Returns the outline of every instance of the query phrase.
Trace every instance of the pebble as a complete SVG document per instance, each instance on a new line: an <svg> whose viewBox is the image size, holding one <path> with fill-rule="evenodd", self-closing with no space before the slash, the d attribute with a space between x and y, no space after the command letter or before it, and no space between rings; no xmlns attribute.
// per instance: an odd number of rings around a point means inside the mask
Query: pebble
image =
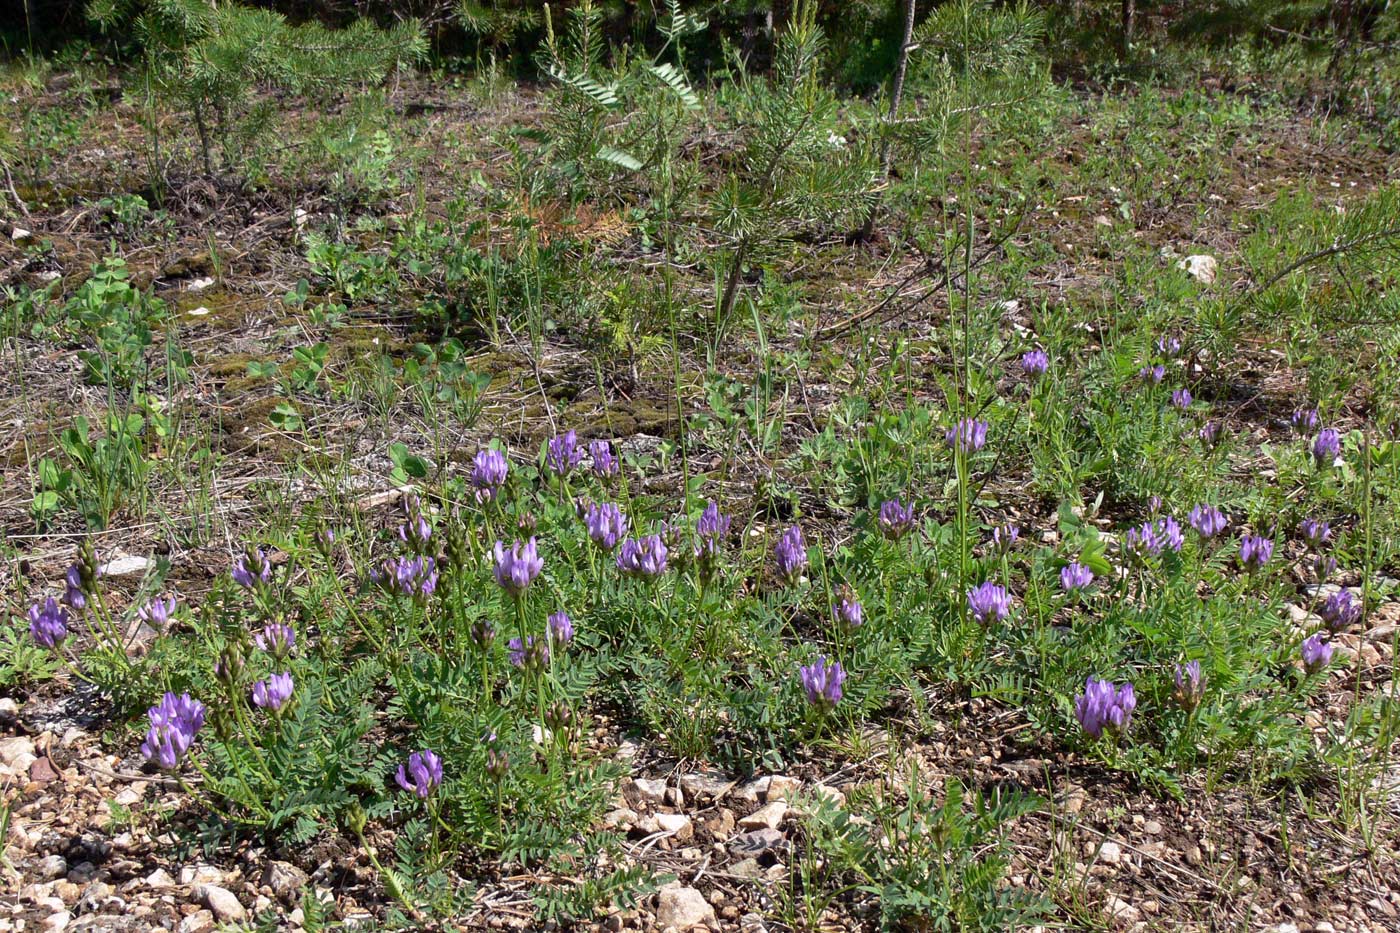
<svg viewBox="0 0 1400 933"><path fill-rule="evenodd" d="M673 885L664 888L658 893L656 919L659 927L674 927L684 930L700 925L710 925L717 922L714 908L696 888Z"/></svg>
<svg viewBox="0 0 1400 933"><path fill-rule="evenodd" d="M184 918L179 925L177 933L208 933L214 929L216 924L215 918L211 911L202 909Z"/></svg>
<svg viewBox="0 0 1400 933"><path fill-rule="evenodd" d="M1140 912L1137 908L1115 895L1109 894L1105 901L1105 911L1114 922L1120 925L1130 925L1136 922L1140 917Z"/></svg>
<svg viewBox="0 0 1400 933"><path fill-rule="evenodd" d="M274 895L284 903L291 904L299 901L302 893L309 881L307 874L296 866L284 861L270 861L264 869L261 883L271 889Z"/></svg>
<svg viewBox="0 0 1400 933"><path fill-rule="evenodd" d="M781 824L787 813L788 805L784 799L778 799L764 806L753 813L741 818L738 822L739 826L746 829L766 828L777 829Z"/></svg>
<svg viewBox="0 0 1400 933"><path fill-rule="evenodd" d="M659 829L675 836L677 841L683 842L693 837L693 828L691 819L684 814L674 813L658 813L655 818Z"/></svg>
<svg viewBox="0 0 1400 933"><path fill-rule="evenodd" d="M639 778L631 780L631 786L640 800L654 805L664 803L666 788L665 781Z"/></svg>
<svg viewBox="0 0 1400 933"><path fill-rule="evenodd" d="M62 856L54 854L42 858L38 865L38 874L42 881L50 881L68 875L68 864Z"/></svg>
<svg viewBox="0 0 1400 933"><path fill-rule="evenodd" d="M145 885L154 890L165 890L176 886L175 879L166 871L162 868L157 868L144 879Z"/></svg>
<svg viewBox="0 0 1400 933"><path fill-rule="evenodd" d="M220 922L242 922L247 916L247 911L235 895L225 888L210 884L201 884L196 886L193 893L195 900L205 905Z"/></svg>

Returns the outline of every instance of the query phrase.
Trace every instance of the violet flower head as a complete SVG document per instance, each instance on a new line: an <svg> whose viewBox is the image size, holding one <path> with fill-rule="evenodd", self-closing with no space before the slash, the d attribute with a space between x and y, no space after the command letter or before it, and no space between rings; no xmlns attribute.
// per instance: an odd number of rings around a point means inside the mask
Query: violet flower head
<svg viewBox="0 0 1400 933"><path fill-rule="evenodd" d="M958 420L954 426L945 432L945 439L948 445L958 452L966 454L978 452L985 446L988 427L988 423L979 419L963 418Z"/></svg>
<svg viewBox="0 0 1400 933"><path fill-rule="evenodd" d="M494 573L497 583L512 597L519 598L542 571L544 562L538 555L536 538L532 537L525 544L516 541L510 549L505 548L504 543L498 540L494 546Z"/></svg>
<svg viewBox="0 0 1400 933"><path fill-rule="evenodd" d="M1129 728L1136 701L1133 685L1125 682L1121 687L1091 676L1087 678L1084 693L1077 697L1074 708L1076 718L1089 736L1097 739L1106 732L1115 737L1121 736Z"/></svg>
<svg viewBox="0 0 1400 933"><path fill-rule="evenodd" d="M1084 589L1091 585L1094 579L1094 574L1089 568L1074 560L1061 569L1060 576L1061 587L1064 591L1071 594Z"/></svg>
<svg viewBox="0 0 1400 933"><path fill-rule="evenodd" d="M444 776L441 758L432 751L427 749L410 755L406 766L401 763L396 774L396 781L403 790L416 794L420 799L427 799L442 782Z"/></svg>
<svg viewBox="0 0 1400 933"><path fill-rule="evenodd" d="M864 624L863 607L855 591L850 586L842 586L835 612L836 620L839 626L848 633L854 632Z"/></svg>
<svg viewBox="0 0 1400 933"><path fill-rule="evenodd" d="M1007 524L993 528L992 541L994 550L1001 554L1009 553L1015 547L1020 535L1019 525Z"/></svg>
<svg viewBox="0 0 1400 933"><path fill-rule="evenodd" d="M291 626L283 623L269 623L258 633L253 636L253 641L259 649L269 654L276 659L280 660L290 655L295 646L295 632Z"/></svg>
<svg viewBox="0 0 1400 933"><path fill-rule="evenodd" d="M571 429L564 434L553 438L548 442L545 463L547 469L557 477L565 477L581 463L584 456L584 450L577 444L577 432Z"/></svg>
<svg viewBox="0 0 1400 933"><path fill-rule="evenodd" d="M1333 465L1338 458L1341 452L1341 439L1339 434L1335 429L1325 428L1318 433L1311 446L1311 451L1315 461L1319 467Z"/></svg>
<svg viewBox="0 0 1400 933"><path fill-rule="evenodd" d="M546 639L527 634L523 642L519 637L512 637L507 643L508 657L511 664L515 667L531 671L539 671L548 666L550 656L549 647Z"/></svg>
<svg viewBox="0 0 1400 933"><path fill-rule="evenodd" d="M153 628L158 630L163 629L174 615L177 608L177 601L173 595L163 600L157 597L138 609L137 614L138 618Z"/></svg>
<svg viewBox="0 0 1400 933"><path fill-rule="evenodd" d="M628 539L622 545L616 557L616 564L619 570L630 575L651 578L657 578L666 571L668 564L668 550L662 536L658 534Z"/></svg>
<svg viewBox="0 0 1400 933"><path fill-rule="evenodd" d="M292 674L288 671L277 674L273 674L264 680L255 683L251 692L253 705L275 712L279 711L290 699L294 691Z"/></svg>
<svg viewBox="0 0 1400 933"><path fill-rule="evenodd" d="M1123 550L1129 557L1141 561L1151 557L1160 556L1164 546L1157 531L1156 523L1148 521L1137 527L1129 529L1125 534L1123 540Z"/></svg>
<svg viewBox="0 0 1400 933"><path fill-rule="evenodd" d="M257 585L268 585L272 578L272 566L263 548L250 546L244 554L238 558L231 572L232 579L239 585L249 589Z"/></svg>
<svg viewBox="0 0 1400 933"><path fill-rule="evenodd" d="M828 712L839 703L843 695L842 687L847 675L839 662L834 662L828 665L824 655L808 665L799 666L799 675L808 703L824 713Z"/></svg>
<svg viewBox="0 0 1400 933"><path fill-rule="evenodd" d="M1323 554L1319 554L1314 559L1312 563L1312 568L1314 576L1318 582L1324 582L1336 572L1337 568L1337 562L1334 556Z"/></svg>
<svg viewBox="0 0 1400 933"><path fill-rule="evenodd" d="M1167 515L1157 521L1158 532L1165 547L1171 551L1179 553L1184 545L1184 534L1179 524L1173 516Z"/></svg>
<svg viewBox="0 0 1400 933"><path fill-rule="evenodd" d="M1219 509L1207 504L1199 504L1192 509L1188 517L1188 522L1191 528L1203 539L1210 539L1222 533L1228 525L1228 519Z"/></svg>
<svg viewBox="0 0 1400 933"><path fill-rule="evenodd" d="M204 723L206 707L186 693L178 695L167 691L159 704L147 710L150 726L139 751L151 762L167 770L175 769L191 746L196 735Z"/></svg>
<svg viewBox="0 0 1400 933"><path fill-rule="evenodd" d="M474 490L475 499L479 503L493 501L498 495L506 481L508 473L508 462L504 453L491 447L481 450L475 455L469 481Z"/></svg>
<svg viewBox="0 0 1400 933"><path fill-rule="evenodd" d="M1155 494L1149 497L1148 504L1148 509L1149 515L1155 518L1160 514L1163 506L1163 501L1160 496Z"/></svg>
<svg viewBox="0 0 1400 933"><path fill-rule="evenodd" d="M1179 338L1173 335L1167 335L1158 339L1156 343L1156 347L1159 353L1163 356L1170 359L1179 355L1182 348L1182 344Z"/></svg>
<svg viewBox="0 0 1400 933"><path fill-rule="evenodd" d="M1160 365L1145 366L1140 369L1138 373L1138 377L1155 385L1161 383L1165 377L1166 371L1164 366Z"/></svg>
<svg viewBox="0 0 1400 933"><path fill-rule="evenodd" d="M884 501L878 510L877 523L883 536L889 540L900 540L914 528L915 517L914 504L904 504L899 498Z"/></svg>
<svg viewBox="0 0 1400 933"><path fill-rule="evenodd" d="M776 543L774 551L779 579L789 584L796 582L808 565L805 540L800 527L795 525L785 530Z"/></svg>
<svg viewBox="0 0 1400 933"><path fill-rule="evenodd" d="M1183 664L1177 664L1174 673L1173 699L1185 712L1190 713L1198 706L1204 694L1205 685L1200 663L1194 660Z"/></svg>
<svg viewBox="0 0 1400 933"><path fill-rule="evenodd" d="M1037 377L1044 375L1048 370L1049 362L1048 354L1042 349L1038 348L1027 352L1021 357L1021 367L1026 376Z"/></svg>
<svg viewBox="0 0 1400 933"><path fill-rule="evenodd" d="M67 569L65 576L65 590L63 601L69 607L77 611L83 610L87 602L87 596L86 587L82 578L82 569L79 564L74 564Z"/></svg>
<svg viewBox="0 0 1400 933"><path fill-rule="evenodd" d="M50 596L43 602L32 606L27 613L30 634L36 643L45 648L57 648L69 634L68 627L69 619L67 611Z"/></svg>
<svg viewBox="0 0 1400 933"><path fill-rule="evenodd" d="M1330 663L1333 655L1333 646L1325 640L1321 633L1315 633L1302 642L1300 651L1305 670L1309 674L1314 674L1320 671Z"/></svg>
<svg viewBox="0 0 1400 933"><path fill-rule="evenodd" d="M720 512L718 504L710 499L697 522L697 533L701 541L701 549L712 555L719 550L724 540L729 534L733 518Z"/></svg>
<svg viewBox="0 0 1400 933"><path fill-rule="evenodd" d="M1199 428L1197 436L1204 448L1208 451L1215 449L1223 438L1223 428L1219 421L1208 421Z"/></svg>
<svg viewBox="0 0 1400 933"><path fill-rule="evenodd" d="M1189 389L1183 388L1179 388L1172 392L1171 400L1174 407L1183 410L1188 409L1191 405L1193 401L1193 397Z"/></svg>
<svg viewBox="0 0 1400 933"><path fill-rule="evenodd" d="M1329 631L1334 633L1342 631L1359 622L1363 613L1363 605L1356 601L1349 590L1342 589L1327 597L1318 610L1318 614Z"/></svg>
<svg viewBox="0 0 1400 933"><path fill-rule="evenodd" d="M1305 518L1300 524L1300 532L1309 546L1315 550L1319 550L1331 540L1331 531L1329 523L1324 520Z"/></svg>
<svg viewBox="0 0 1400 933"><path fill-rule="evenodd" d="M987 581L969 591L966 598L969 611L975 620L982 624L1004 621L1009 615L1011 607L1011 599L1006 589L1000 585Z"/></svg>
<svg viewBox="0 0 1400 933"><path fill-rule="evenodd" d="M408 517L398 530L399 537L416 553L428 553L432 534L432 528L421 513L415 512Z"/></svg>
<svg viewBox="0 0 1400 933"><path fill-rule="evenodd" d="M1309 409L1298 409L1293 412L1289 422L1293 431L1298 434L1306 434L1316 429L1319 422L1319 414L1316 408Z"/></svg>
<svg viewBox="0 0 1400 933"><path fill-rule="evenodd" d="M1241 537L1240 557L1241 563L1247 570L1254 571L1262 569L1271 558L1274 546L1272 540L1261 535L1247 535Z"/></svg>
<svg viewBox="0 0 1400 933"><path fill-rule="evenodd" d="M628 529L628 521L617 505L609 503L599 504L590 502L585 509L584 521L587 532L591 540L605 551L610 551L626 536Z"/></svg>
<svg viewBox="0 0 1400 933"><path fill-rule="evenodd" d="M607 480L617 476L620 470L620 464L613 452L611 444L606 440L601 439L590 442L588 447L591 463L592 472L598 479Z"/></svg>
<svg viewBox="0 0 1400 933"><path fill-rule="evenodd" d="M385 559L380 568L370 569L370 579L390 592L413 598L427 597L435 591L438 580L438 570L435 558L421 556Z"/></svg>
<svg viewBox="0 0 1400 933"><path fill-rule="evenodd" d="M574 628L570 618L564 611L558 611L548 616L547 622L551 638L558 644L566 644L574 638Z"/></svg>

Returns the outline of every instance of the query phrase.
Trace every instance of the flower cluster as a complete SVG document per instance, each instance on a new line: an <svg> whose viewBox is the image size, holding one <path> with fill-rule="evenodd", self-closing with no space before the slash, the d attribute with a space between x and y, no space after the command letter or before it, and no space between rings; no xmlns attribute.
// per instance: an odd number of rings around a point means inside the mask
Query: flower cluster
<svg viewBox="0 0 1400 933"><path fill-rule="evenodd" d="M272 566L264 550L258 547L249 546L244 554L237 559L231 573L232 578L237 584L246 588L270 584L272 577Z"/></svg>
<svg viewBox="0 0 1400 933"><path fill-rule="evenodd" d="M994 528L992 534L993 549L1003 555L1010 552L1015 546L1020 536L1020 527L1014 524L1006 524Z"/></svg>
<svg viewBox="0 0 1400 933"><path fill-rule="evenodd" d="M609 503L588 503L585 509L584 519L585 527L590 538L595 544L607 551L611 551L626 536L628 529L628 520L617 505Z"/></svg>
<svg viewBox="0 0 1400 933"><path fill-rule="evenodd" d="M1311 445L1311 451L1315 461L1319 467L1330 466L1339 458L1341 451L1341 439L1339 434L1335 429L1325 428L1318 433Z"/></svg>
<svg viewBox="0 0 1400 933"><path fill-rule="evenodd" d="M1170 516L1165 516L1128 530L1124 537L1124 550L1128 556L1139 561L1152 557L1159 557L1166 549L1179 553L1184 543L1184 536L1178 523Z"/></svg>
<svg viewBox="0 0 1400 933"><path fill-rule="evenodd" d="M556 644L563 645L571 641L574 636L574 630L571 618L564 611L558 611L548 616L547 621L549 632L552 639Z"/></svg>
<svg viewBox="0 0 1400 933"><path fill-rule="evenodd" d="M508 473L508 462L504 453L495 449L487 448L480 451L475 455L469 481L474 491L474 497L479 504L495 500L499 494L506 481Z"/></svg>
<svg viewBox="0 0 1400 933"><path fill-rule="evenodd" d="M966 598L969 612L978 623L985 624L1004 621L1009 615L1011 607L1011 600L1006 588L989 581L983 583L969 591Z"/></svg>
<svg viewBox="0 0 1400 933"><path fill-rule="evenodd" d="M715 557L729 533L732 522L731 516L720 513L717 503L711 500L707 504L697 522L697 533L699 540L697 556Z"/></svg>
<svg viewBox="0 0 1400 933"><path fill-rule="evenodd" d="M419 556L386 559L379 568L372 568L369 575L372 582L392 592L409 597L425 598L435 592L439 573L435 558Z"/></svg>
<svg viewBox="0 0 1400 933"><path fill-rule="evenodd" d="M657 578L666 571L668 564L668 549L662 536L658 534L626 540L618 552L616 562L618 569L630 575L651 578Z"/></svg>
<svg viewBox="0 0 1400 933"><path fill-rule="evenodd" d="M186 693L178 695L167 691L159 704L148 709L149 728L139 751L151 762L166 770L172 770L176 768L193 743L194 738L202 727L205 719L206 707Z"/></svg>
<svg viewBox="0 0 1400 933"><path fill-rule="evenodd" d="M571 429L564 434L553 438L548 442L545 463L547 469L557 477L565 477L570 473L582 462L585 451L578 446L576 431Z"/></svg>
<svg viewBox="0 0 1400 933"><path fill-rule="evenodd" d="M1021 357L1021 368L1027 376L1036 377L1044 375L1049 369L1049 359L1047 353L1042 349L1038 348L1027 352Z"/></svg>
<svg viewBox="0 0 1400 933"><path fill-rule="evenodd" d="M54 598L49 597L42 603L32 606L28 611L29 629L31 636L36 643L46 648L56 648L68 635L69 618L66 610L58 604Z"/></svg>
<svg viewBox="0 0 1400 933"><path fill-rule="evenodd" d="M1321 633L1316 633L1302 641L1300 652L1304 667L1308 674L1314 674L1325 668L1331 661L1333 654L1333 647L1324 637Z"/></svg>
<svg viewBox="0 0 1400 933"><path fill-rule="evenodd" d="M891 499L882 503L878 512L877 521L881 534L889 540L900 540L914 528L915 516L913 503L906 504L897 499Z"/></svg>
<svg viewBox="0 0 1400 933"><path fill-rule="evenodd" d="M1074 560L1061 569L1060 580L1062 589L1067 593L1073 593L1084 589L1091 585L1094 579L1094 575L1090 569Z"/></svg>
<svg viewBox="0 0 1400 933"><path fill-rule="evenodd" d="M791 584L797 581L808 566L808 559L805 540L801 528L795 525L786 529L777 541L774 551L779 580Z"/></svg>
<svg viewBox="0 0 1400 933"><path fill-rule="evenodd" d="M550 654L547 640L530 635L526 635L523 641L518 637L511 638L507 643L509 661L513 666L529 671L539 671L548 666Z"/></svg>
<svg viewBox="0 0 1400 933"><path fill-rule="evenodd" d="M1300 532L1309 546L1315 550L1320 550L1331 538L1331 531L1329 523L1324 520L1319 520L1308 518L1300 522Z"/></svg>
<svg viewBox="0 0 1400 933"><path fill-rule="evenodd" d="M137 617L156 630L163 629L176 612L177 602L173 595L163 600L159 598L154 599L137 610Z"/></svg>
<svg viewBox="0 0 1400 933"><path fill-rule="evenodd" d="M1245 534L1241 539L1240 554L1241 564L1251 572L1261 570L1271 558L1274 546L1272 540L1260 535Z"/></svg>
<svg viewBox="0 0 1400 933"><path fill-rule="evenodd" d="M828 712L838 704L843 695L842 686L847 676L839 661L828 664L824 655L808 665L799 666L799 677L808 702L823 713Z"/></svg>
<svg viewBox="0 0 1400 933"><path fill-rule="evenodd" d="M594 475L601 480L608 480L616 476L620 470L620 464L613 452L611 445L608 441L599 439L591 442L588 449L591 461L591 468Z"/></svg>
<svg viewBox="0 0 1400 933"><path fill-rule="evenodd" d="M264 680L257 681L252 688L252 702L257 706L273 712L279 711L290 699L294 691L293 677L289 671L278 674L273 674Z"/></svg>
<svg viewBox="0 0 1400 933"><path fill-rule="evenodd" d="M835 612L836 621L840 627L848 633L854 632L864 624L863 608L856 593L849 585L844 585L841 590Z"/></svg>
<svg viewBox="0 0 1400 933"><path fill-rule="evenodd" d="M1193 401L1193 397L1189 389L1183 388L1179 388L1172 392L1171 400L1174 407L1183 410L1188 409L1191 405Z"/></svg>
<svg viewBox="0 0 1400 933"><path fill-rule="evenodd" d="M1309 433L1317 428L1319 421L1319 411L1315 408L1309 409L1295 409L1290 418L1290 425L1294 432L1301 435Z"/></svg>
<svg viewBox="0 0 1400 933"><path fill-rule="evenodd" d="M1228 525L1228 520L1224 513L1214 506L1203 504L1194 507L1188 515L1188 524L1202 539L1210 539L1224 532Z"/></svg>
<svg viewBox="0 0 1400 933"><path fill-rule="evenodd" d="M400 764L396 774L396 781L404 790L415 794L422 799L427 799L442 782L444 776L441 758L434 751L426 750L410 754L407 765Z"/></svg>
<svg viewBox="0 0 1400 933"><path fill-rule="evenodd" d="M981 450L985 446L988 428L987 422L977 419L963 418L958 420L954 426L946 431L945 436L946 443L955 450L961 453L974 453Z"/></svg>
<svg viewBox="0 0 1400 933"><path fill-rule="evenodd" d="M1363 605L1356 601L1349 590L1341 589L1327 597L1318 610L1318 615L1330 632L1340 632L1359 622L1363 614Z"/></svg>
<svg viewBox="0 0 1400 933"><path fill-rule="evenodd" d="M1198 706L1204 695L1205 685L1200 663L1194 660L1183 664L1176 665L1174 674L1173 699L1185 711L1190 713Z"/></svg>
<svg viewBox="0 0 1400 933"><path fill-rule="evenodd" d="M525 543L517 541L507 550L502 541L497 540L493 546L494 562L493 570L496 582L512 597L519 598L542 571L544 562L538 554L536 538L532 537Z"/></svg>
<svg viewBox="0 0 1400 933"><path fill-rule="evenodd" d="M1086 681L1084 693L1075 700L1074 713L1085 732L1093 738L1099 738L1105 731L1116 737L1125 733L1130 726L1132 714L1137 705L1133 685L1125 682L1120 688L1111 682L1090 676Z"/></svg>
<svg viewBox="0 0 1400 933"><path fill-rule="evenodd" d="M253 636L253 641L259 649L270 654L273 658L280 660L288 656L295 647L295 633L291 626L281 623L269 623L258 633Z"/></svg>

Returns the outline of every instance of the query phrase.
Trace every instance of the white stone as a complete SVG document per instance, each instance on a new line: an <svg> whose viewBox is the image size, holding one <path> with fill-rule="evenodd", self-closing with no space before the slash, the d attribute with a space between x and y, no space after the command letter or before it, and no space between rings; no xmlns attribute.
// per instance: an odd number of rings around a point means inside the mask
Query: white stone
<svg viewBox="0 0 1400 933"><path fill-rule="evenodd" d="M674 813L658 813L655 818L659 829L672 834L680 841L685 841L693 835L692 820L684 814Z"/></svg>
<svg viewBox="0 0 1400 933"><path fill-rule="evenodd" d="M19 241L31 236L31 231L14 225L11 232L11 237L13 241Z"/></svg>
<svg viewBox="0 0 1400 933"><path fill-rule="evenodd" d="M206 289L215 284L214 278L210 277L202 277L191 280L187 285L188 291L201 291Z"/></svg>
<svg viewBox="0 0 1400 933"><path fill-rule="evenodd" d="M638 778L633 780L632 784L636 791L639 798L653 804L660 804L665 800L666 782L658 780Z"/></svg>
<svg viewBox="0 0 1400 933"><path fill-rule="evenodd" d="M1137 922L1140 916L1140 912L1137 908L1115 895L1109 894L1105 902L1105 912L1116 924L1126 926Z"/></svg>
<svg viewBox="0 0 1400 933"><path fill-rule="evenodd" d="M1099 849L1098 854L1099 860L1107 864L1116 865L1122 861L1122 850L1120 845L1111 841L1104 841Z"/></svg>
<svg viewBox="0 0 1400 933"><path fill-rule="evenodd" d="M122 555L100 566L99 571L101 575L113 577L125 576L145 572L151 565L151 561L146 557L134 555Z"/></svg>
<svg viewBox="0 0 1400 933"><path fill-rule="evenodd" d="M712 906L696 888L673 885L664 888L658 893L657 915L657 924L661 927L674 927L681 930L686 930L699 925L710 925L716 923L716 916Z"/></svg>
<svg viewBox="0 0 1400 933"><path fill-rule="evenodd" d="M164 890L175 887L176 883L173 877L162 868L157 868L143 880L145 885L153 890Z"/></svg>
<svg viewBox="0 0 1400 933"><path fill-rule="evenodd" d="M788 805L783 799L778 799L764 806L753 813L741 818L738 822L739 826L747 829L764 828L777 829L781 824L788 810Z"/></svg>
<svg viewBox="0 0 1400 933"><path fill-rule="evenodd" d="M1197 254L1189 256L1177 262L1177 268L1185 271L1200 282L1207 285L1212 284L1217 276L1218 262L1213 256Z"/></svg>
<svg viewBox="0 0 1400 933"><path fill-rule="evenodd" d="M195 316L199 317L208 315L210 313L210 309L202 305L191 309L186 312L189 316Z"/></svg>
<svg viewBox="0 0 1400 933"><path fill-rule="evenodd" d="M246 919L247 911L235 895L226 889L212 884L203 884L196 887L194 891L195 899L210 909L219 921L237 923Z"/></svg>

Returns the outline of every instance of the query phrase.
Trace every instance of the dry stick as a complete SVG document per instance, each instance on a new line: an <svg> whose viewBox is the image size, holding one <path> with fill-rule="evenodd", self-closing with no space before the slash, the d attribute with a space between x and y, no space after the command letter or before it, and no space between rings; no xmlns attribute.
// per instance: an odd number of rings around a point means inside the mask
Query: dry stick
<svg viewBox="0 0 1400 933"><path fill-rule="evenodd" d="M4 175L8 192L18 206L21 212L27 219L31 217L27 204L19 195L16 190L8 163L0 159L0 168L3 168Z"/></svg>

